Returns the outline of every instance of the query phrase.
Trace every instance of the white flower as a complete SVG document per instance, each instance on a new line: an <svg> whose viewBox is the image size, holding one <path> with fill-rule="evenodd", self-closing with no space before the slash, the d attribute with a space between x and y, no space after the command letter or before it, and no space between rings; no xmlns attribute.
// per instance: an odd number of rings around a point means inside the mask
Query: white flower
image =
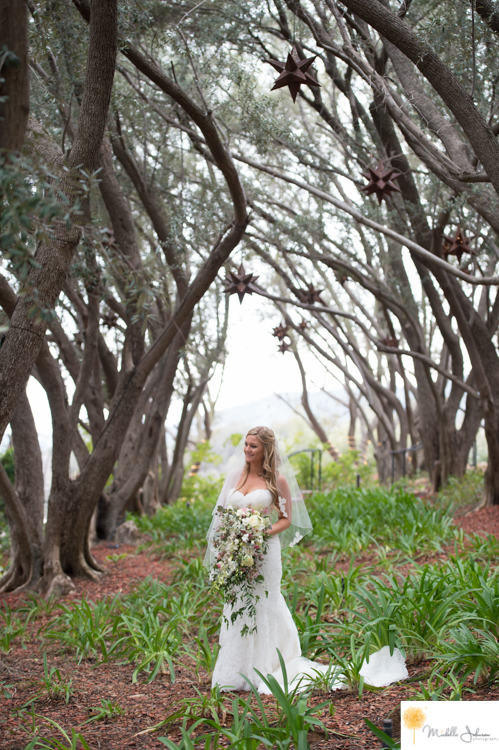
<svg viewBox="0 0 499 750"><path fill-rule="evenodd" d="M251 567L254 565L254 561L252 556L250 555L246 555L242 558L241 563L242 567Z"/></svg>
<svg viewBox="0 0 499 750"><path fill-rule="evenodd" d="M241 518L241 517L245 517L247 514L247 509L245 508L240 508L236 511L236 515Z"/></svg>
<svg viewBox="0 0 499 750"><path fill-rule="evenodd" d="M245 543L249 542L249 536L248 534L244 534L242 538Z"/></svg>
<svg viewBox="0 0 499 750"><path fill-rule="evenodd" d="M248 526L258 532L264 530L265 526L260 517L256 515L252 515L245 521L245 525Z"/></svg>
<svg viewBox="0 0 499 750"><path fill-rule="evenodd" d="M260 524L260 520L257 515L251 515L245 522L245 526L255 527Z"/></svg>

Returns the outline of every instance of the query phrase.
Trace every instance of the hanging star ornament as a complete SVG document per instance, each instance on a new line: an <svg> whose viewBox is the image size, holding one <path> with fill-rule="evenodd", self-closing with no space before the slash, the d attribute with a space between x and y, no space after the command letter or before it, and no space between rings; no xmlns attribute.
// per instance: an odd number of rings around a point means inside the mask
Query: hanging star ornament
<svg viewBox="0 0 499 750"><path fill-rule="evenodd" d="M446 258L451 255L456 255L459 264L464 253L476 256L478 254L471 247L469 244L469 238L467 238L463 229L459 226L453 238L445 236L444 235L442 253Z"/></svg>
<svg viewBox="0 0 499 750"><path fill-rule="evenodd" d="M229 271L225 280L224 279L225 288L224 292L229 295L237 293L240 303L242 303L245 294L251 294L257 290L253 283L258 279L258 276L254 276L250 273L245 272L243 264L241 264L237 272L233 271Z"/></svg>
<svg viewBox="0 0 499 750"><path fill-rule="evenodd" d="M269 60L265 61L280 73L271 90L276 90L287 85L294 103L302 84L310 86L320 87L320 85L308 71L317 57L315 56L301 60L296 49L294 45L287 58L286 63L275 60Z"/></svg>
<svg viewBox="0 0 499 750"><path fill-rule="evenodd" d="M299 324L298 324L297 328L301 331L299 332L304 332L308 327L308 325L306 321L302 319L301 323Z"/></svg>
<svg viewBox="0 0 499 750"><path fill-rule="evenodd" d="M387 347L394 348L398 348L398 343L397 339L388 337L385 338L380 340L381 344Z"/></svg>
<svg viewBox="0 0 499 750"><path fill-rule="evenodd" d="M378 200L379 205L381 205L382 199L388 197L393 192L402 192L400 188L393 182L403 174L394 168L385 169L382 161L380 160L376 169L370 167L361 173L369 181L367 185L360 188L361 191L365 192L368 196L375 193Z"/></svg>
<svg viewBox="0 0 499 750"><path fill-rule="evenodd" d="M279 341L283 341L286 336L288 336L288 333L289 327L282 323L273 329L273 333L272 334L273 336L278 338Z"/></svg>
<svg viewBox="0 0 499 750"><path fill-rule="evenodd" d="M112 313L106 313L101 316L101 317L103 324L104 325L109 329L110 329L117 326L118 316Z"/></svg>
<svg viewBox="0 0 499 750"><path fill-rule="evenodd" d="M316 289L313 285L309 283L306 290L298 289L297 291L297 295L301 302L306 304L310 304L312 305L317 302L321 304L324 304L320 296L324 289L320 290Z"/></svg>
<svg viewBox="0 0 499 750"><path fill-rule="evenodd" d="M278 348L278 351L282 353L283 354L286 352L291 350L291 345L283 341Z"/></svg>

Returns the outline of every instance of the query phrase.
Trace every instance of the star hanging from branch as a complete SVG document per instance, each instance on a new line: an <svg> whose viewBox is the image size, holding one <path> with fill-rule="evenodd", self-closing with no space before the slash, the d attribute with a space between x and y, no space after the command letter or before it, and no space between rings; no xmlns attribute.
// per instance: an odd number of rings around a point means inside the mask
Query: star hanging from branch
<svg viewBox="0 0 499 750"><path fill-rule="evenodd" d="M291 344L287 343L283 341L278 348L278 351L282 353L283 354L288 351L291 351Z"/></svg>
<svg viewBox="0 0 499 750"><path fill-rule="evenodd" d="M301 85L306 84L310 86L320 87L320 85L308 71L317 57L315 56L301 60L294 45L290 53L289 53L285 64L276 60L267 60L266 62L274 67L280 74L276 80L271 90L276 90L287 85L294 103Z"/></svg>
<svg viewBox="0 0 499 750"><path fill-rule="evenodd" d="M310 304L312 305L317 302L321 304L324 304L320 296L324 289L320 290L316 289L313 285L309 283L306 290L298 289L297 291L297 295L301 302L306 304Z"/></svg>
<svg viewBox="0 0 499 750"><path fill-rule="evenodd" d="M103 324L104 325L109 329L110 329L117 326L118 316L112 313L106 313L101 316Z"/></svg>
<svg viewBox="0 0 499 750"><path fill-rule="evenodd" d="M478 254L471 247L469 244L469 240L466 236L463 229L459 226L453 238L445 236L444 237L442 253L446 258L451 255L456 255L459 264L464 253L476 256Z"/></svg>
<svg viewBox="0 0 499 750"><path fill-rule="evenodd" d="M376 194L380 206L381 201L393 192L402 192L400 188L393 182L403 174L394 168L385 169L382 161L380 160L376 169L370 167L361 173L369 181L367 185L360 188L367 195Z"/></svg>
<svg viewBox="0 0 499 750"><path fill-rule="evenodd" d="M251 294L257 290L253 283L258 279L258 276L254 276L250 273L245 272L243 264L241 264L237 272L233 271L229 271L225 280L224 279L225 288L224 292L229 295L237 293L240 303L242 303L245 294Z"/></svg>
<svg viewBox="0 0 499 750"><path fill-rule="evenodd" d="M302 319L301 323L297 325L298 330L300 330L300 332L304 332L308 327L308 323L304 320Z"/></svg>
<svg viewBox="0 0 499 750"><path fill-rule="evenodd" d="M283 323L273 329L273 331L272 336L277 337L279 341L283 341L286 336L288 336L288 333L289 327Z"/></svg>
<svg viewBox="0 0 499 750"><path fill-rule="evenodd" d="M381 338L380 343L387 347L396 348L398 348L398 343L397 339L388 337L383 339L382 340Z"/></svg>

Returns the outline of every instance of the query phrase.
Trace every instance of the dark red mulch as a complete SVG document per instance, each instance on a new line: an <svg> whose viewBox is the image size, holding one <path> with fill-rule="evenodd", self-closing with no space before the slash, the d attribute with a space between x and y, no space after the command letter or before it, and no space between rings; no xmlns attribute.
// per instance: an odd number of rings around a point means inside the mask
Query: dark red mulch
<svg viewBox="0 0 499 750"><path fill-rule="evenodd" d="M121 593L128 593L137 582L148 576L164 581L168 579L171 572L171 566L168 561L146 551L137 552L137 548L131 545L117 545L106 542L100 542L92 548L92 553L105 572L101 580L97 582L85 579L73 579L75 589L64 599L71 598L79 599L84 596L91 600L101 599ZM0 595L0 600L8 604L12 607L17 606L27 595L14 592ZM125 555L120 560L112 561L109 557Z"/></svg>
<svg viewBox="0 0 499 750"><path fill-rule="evenodd" d="M55 643L41 644L34 635L24 648L16 642L9 654L0 656L0 685L14 685L14 695L9 699L0 696L0 750L24 750L30 738L16 712L38 692L43 671L43 650L47 651L49 667L58 667L63 678L73 680L74 694L67 703L40 698L34 703L35 713L55 720L70 734L71 726L82 733L92 750L126 750L130 748L165 748L157 737L166 736L177 742L181 739L177 724L154 734L136 735L159 721L176 708L180 699L195 696L195 686L205 694L209 689L209 683L199 684L188 664L177 669L177 681L171 686L168 676L160 675L151 685L142 681L132 684L132 666L112 663L94 666L91 660L85 660L78 666L72 655L63 653ZM415 682L392 686L379 692L365 691L361 701L356 695L343 690L313 698L314 703L332 699L335 711L331 718L326 712L321 717L331 733L326 740L317 732L311 736L311 747L319 749L356 750L380 747L381 743L370 733L364 722L365 716L380 727L384 718L393 718L395 734L398 728L400 700L409 698L418 685L417 675L423 678L428 666L423 663L409 666L410 676L416 678ZM138 552L132 547L116 547L101 542L93 551L97 559L107 569L100 583L82 580L75 581L75 591L64 600L69 601L84 595L94 600L129 591L136 582L148 576L166 581L171 579L171 564L145 550ZM456 520L467 533L494 533L499 539L499 507L484 509ZM124 716L84 725L91 707L99 707L102 700L112 700L125 710ZM463 700L499 700L499 688L482 688L463 696ZM62 737L43 720L39 719L39 733L47 737ZM20 604L25 595L12 594L2 596L0 600L14 607ZM105 557L126 554L124 558L113 562ZM271 706L273 699L264 696L264 702ZM433 555L430 560L443 559L445 555ZM364 555L362 562L367 563L375 561Z"/></svg>
<svg viewBox="0 0 499 750"><path fill-rule="evenodd" d="M465 533L471 534L474 533L486 536L490 534L495 536L499 541L499 506L489 506L476 511L457 517L456 522L464 529Z"/></svg>

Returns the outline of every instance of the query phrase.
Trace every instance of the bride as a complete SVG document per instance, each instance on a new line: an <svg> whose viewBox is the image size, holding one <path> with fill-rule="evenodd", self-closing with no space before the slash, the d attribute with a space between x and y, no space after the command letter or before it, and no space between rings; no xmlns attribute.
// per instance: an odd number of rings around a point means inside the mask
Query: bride
<svg viewBox="0 0 499 750"><path fill-rule="evenodd" d="M220 650L213 674L212 685L218 685L224 690L250 690L246 676L260 693L270 692L255 670L265 675L272 674L283 685L278 651L282 654L289 684L315 676L319 672L326 673L330 667L302 658L298 632L280 589L282 573L281 549L297 544L313 528L289 462L285 456L281 458L274 433L270 428L260 426L249 430L232 459L225 483L214 510L214 518L208 532L208 547L204 564L211 568L215 558L213 542L218 522L217 508L231 506L236 508L249 507L274 510L276 520L272 526L266 552L260 570L264 580L256 588L255 593L259 598L256 604L256 621L248 622L243 616L231 623L231 608L225 605L220 636ZM403 657L397 648L391 657L387 646L369 658L360 671L368 685L383 686L408 677ZM241 630L245 624L251 629L256 624L256 630L242 637ZM336 681L331 687L341 687L341 681Z"/></svg>

